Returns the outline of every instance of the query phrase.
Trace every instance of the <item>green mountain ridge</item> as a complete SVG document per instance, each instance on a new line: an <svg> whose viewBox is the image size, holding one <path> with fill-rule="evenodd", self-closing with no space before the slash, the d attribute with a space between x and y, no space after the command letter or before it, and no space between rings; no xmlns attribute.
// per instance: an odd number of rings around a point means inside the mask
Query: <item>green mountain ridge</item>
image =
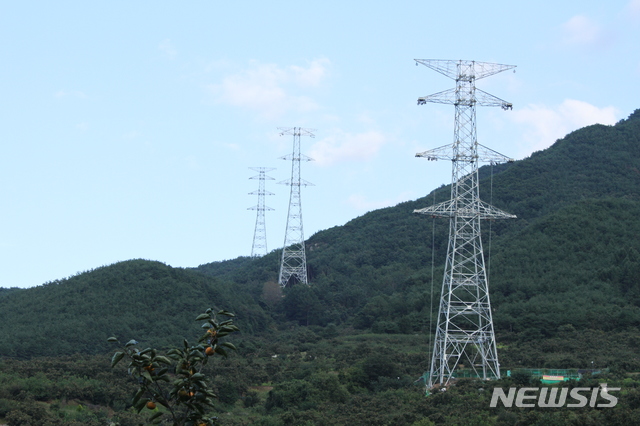
<svg viewBox="0 0 640 426"><path fill-rule="evenodd" d="M33 356L104 353L112 348L105 340L113 334L127 340L134 338L144 343L163 346L173 345L197 332L198 328L191 317L192 312L203 311L211 306L233 306L236 311L244 317L244 330L263 329L267 321L266 316L253 316L249 312L257 311L252 300L238 298L227 283L180 268L173 268L160 262L137 259L98 268L72 277L29 289L11 292L0 299L0 355L24 358Z"/></svg>
<svg viewBox="0 0 640 426"><path fill-rule="evenodd" d="M307 241L307 257L311 286L286 289L284 298L273 297L280 253L278 249L259 259L245 257L183 269L152 261L132 260L100 268L31 289L0 291L0 355L19 357L105 352L109 347L103 342L109 334L162 346L177 344L193 330L192 314L213 306L235 311L245 337L288 327L306 326L338 329L342 333L429 334L430 307L437 305L449 227L447 222L413 214L414 210L449 198L449 186L444 186L419 199L367 213L344 224L314 234ZM491 289L498 338L523 344L537 338L555 338L568 329L624 332L640 326L640 299L637 277L640 248L635 239L640 227L640 109L614 126L593 125L573 132L550 147L516 163L481 167L481 197L501 209L518 215L518 219L484 224L485 254L491 267ZM42 335L47 344L33 337ZM435 262L432 268L432 248Z"/></svg>

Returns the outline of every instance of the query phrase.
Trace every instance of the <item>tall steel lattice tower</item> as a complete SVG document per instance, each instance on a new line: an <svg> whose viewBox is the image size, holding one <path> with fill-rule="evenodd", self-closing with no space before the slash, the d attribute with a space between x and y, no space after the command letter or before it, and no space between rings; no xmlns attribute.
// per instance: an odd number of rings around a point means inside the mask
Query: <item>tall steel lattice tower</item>
<svg viewBox="0 0 640 426"><path fill-rule="evenodd" d="M416 60L416 65L422 64L456 81L456 88L417 99L420 106L428 102L455 105L454 144L415 154L430 160L446 159L452 162L451 200L413 211L428 216L449 218L449 240L437 323L427 388L448 384L456 368L469 368L472 375L486 380L500 378L500 374L481 236L480 219L507 219L516 217L479 200L478 162L483 161L494 163L512 160L478 143L476 133L476 106L499 106L506 110L512 108L512 104L475 88L475 81L510 69L516 66L471 61L431 60Z"/></svg>
<svg viewBox="0 0 640 426"><path fill-rule="evenodd" d="M279 284L284 287L299 283L308 284L302 216L300 186L314 185L300 178L300 167L301 161L312 161L312 159L300 153L300 136L316 137L313 133L314 129L306 129L298 127L291 128L279 128L281 131L280 135L293 135L293 153L280 158L284 160L292 160L291 180L279 182L290 186L290 198L285 236L279 278Z"/></svg>
<svg viewBox="0 0 640 426"><path fill-rule="evenodd" d="M258 205L248 208L248 210L257 210L251 257L259 257L267 254L266 226L265 217L265 211L274 209L265 205L265 195L275 195L271 192L265 190L265 180L274 180L274 178L267 176L266 173L275 169L276 168L258 167L250 167L250 169L258 172L259 174L248 179L257 179L259 182L259 186L257 191L250 192L249 195L258 195Z"/></svg>

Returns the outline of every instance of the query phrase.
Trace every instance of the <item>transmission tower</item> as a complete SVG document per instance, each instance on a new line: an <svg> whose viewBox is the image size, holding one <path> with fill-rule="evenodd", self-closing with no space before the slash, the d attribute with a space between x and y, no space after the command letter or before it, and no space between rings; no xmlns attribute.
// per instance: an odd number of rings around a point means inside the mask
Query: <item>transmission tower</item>
<svg viewBox="0 0 640 426"><path fill-rule="evenodd" d="M436 330L429 374L427 389L448 384L457 368L468 367L474 376L487 380L500 378L500 374L480 228L480 219L505 219L517 217L500 210L480 200L478 181L478 162L483 161L493 164L512 160L478 143L476 133L476 106L499 106L506 110L512 109L512 105L475 87L475 81L516 67L514 66L471 61L433 60L416 60L416 65L421 64L457 81L455 88L428 96L418 98L418 106L428 102L455 105L454 144L415 154L430 160L446 159L452 162L451 200L413 211L428 216L449 218L449 240Z"/></svg>
<svg viewBox="0 0 640 426"><path fill-rule="evenodd" d="M267 254L266 226L265 219L265 211L274 209L265 205L265 195L274 195L273 193L265 190L265 180L274 180L274 178L267 176L266 173L275 169L276 168L258 167L250 167L250 169L258 172L259 174L250 178L259 180L259 186L257 191L250 192L249 195L258 195L258 204L247 209L257 211L251 257L259 257Z"/></svg>
<svg viewBox="0 0 640 426"><path fill-rule="evenodd" d="M306 264L305 244L304 240L300 190L301 186L314 185L300 178L300 161L311 161L312 159L300 153L300 136L316 137L313 133L314 129L306 129L298 127L292 128L279 128L281 131L280 135L293 135L293 149L292 154L282 157L283 160L291 160L292 164L291 179L286 181L278 182L290 186L290 198L285 236L279 278L279 284L284 287L298 283L308 284L308 280Z"/></svg>

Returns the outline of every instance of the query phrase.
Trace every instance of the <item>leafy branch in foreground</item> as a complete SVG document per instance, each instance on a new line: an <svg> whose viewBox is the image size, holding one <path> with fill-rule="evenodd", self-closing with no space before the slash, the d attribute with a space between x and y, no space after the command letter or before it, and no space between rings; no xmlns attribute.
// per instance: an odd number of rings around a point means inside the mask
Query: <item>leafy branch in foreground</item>
<svg viewBox="0 0 640 426"><path fill-rule="evenodd" d="M217 418L206 416L206 410L213 407L215 395L209 388L202 370L211 356L218 355L227 356L227 349L236 350L235 346L228 342L220 342L221 338L240 330L233 323L234 314L223 310L216 313L210 308L196 318L196 321L204 321L202 328L207 330L198 340L197 344L190 346L187 340L184 340L182 349L171 349L164 355L160 355L156 349L150 348L139 350L137 341L131 340L123 345L122 350L114 353L111 362L112 369L124 358L129 358L128 373L138 381L138 389L131 403L139 414L145 407L153 412L148 421L156 425L168 421L175 426L208 426L214 424ZM107 341L120 343L116 337L110 337ZM230 318L219 322L218 315ZM157 407L157 403L164 408Z"/></svg>

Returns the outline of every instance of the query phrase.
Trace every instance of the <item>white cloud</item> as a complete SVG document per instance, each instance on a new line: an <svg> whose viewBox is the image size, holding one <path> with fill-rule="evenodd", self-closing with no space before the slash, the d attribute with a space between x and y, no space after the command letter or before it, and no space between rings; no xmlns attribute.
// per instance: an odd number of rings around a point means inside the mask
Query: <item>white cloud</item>
<svg viewBox="0 0 640 426"><path fill-rule="evenodd" d="M174 44L169 40L171 39L165 39L158 45L158 49L165 54L167 58L172 59L174 59L178 53L176 48Z"/></svg>
<svg viewBox="0 0 640 426"><path fill-rule="evenodd" d="M318 59L311 62L308 68L305 68L297 66L291 66L290 68L293 73L298 84L303 87L308 86L314 87L319 85L325 78L327 74L327 69L330 63L328 59L322 58L323 59Z"/></svg>
<svg viewBox="0 0 640 426"><path fill-rule="evenodd" d="M563 43L569 45L590 45L596 43L601 39L603 32L599 24L585 16L581 15L578 15L573 17L568 21L562 25L563 35Z"/></svg>
<svg viewBox="0 0 640 426"><path fill-rule="evenodd" d="M367 200L364 195L354 194L349 197L347 201L349 205L357 210L364 211L369 211L373 210L397 205L399 203L410 200L415 199L415 194L408 192L403 192L393 199L389 199L376 201Z"/></svg>
<svg viewBox="0 0 640 426"><path fill-rule="evenodd" d="M364 112L356 115L356 120L359 122L369 126L375 124L375 121L368 113Z"/></svg>
<svg viewBox="0 0 640 426"><path fill-rule="evenodd" d="M309 151L309 155L321 165L325 166L344 161L354 161L368 160L374 157L386 141L386 137L382 133L375 131L355 134L341 132L323 139L314 144Z"/></svg>
<svg viewBox="0 0 640 426"><path fill-rule="evenodd" d="M220 84L208 86L217 101L239 107L255 110L264 118L278 118L287 111L293 110L301 112L305 112L317 109L318 105L310 97L297 94L290 94L302 88L318 86L326 77L329 61L325 59L312 61L307 68L296 66L291 66L283 68L273 64L261 64L253 61L251 68L234 75L227 76Z"/></svg>
<svg viewBox="0 0 640 426"><path fill-rule="evenodd" d="M617 122L616 116L618 112L615 108L611 106L600 108L583 101L568 99L561 104L552 108L541 105L530 105L524 108L516 110L510 115L515 122L524 125L531 129L524 134L523 141L526 145L525 152L519 154L523 156L550 146L558 139L563 137L570 132L586 126L598 123L607 125L611 125Z"/></svg>

